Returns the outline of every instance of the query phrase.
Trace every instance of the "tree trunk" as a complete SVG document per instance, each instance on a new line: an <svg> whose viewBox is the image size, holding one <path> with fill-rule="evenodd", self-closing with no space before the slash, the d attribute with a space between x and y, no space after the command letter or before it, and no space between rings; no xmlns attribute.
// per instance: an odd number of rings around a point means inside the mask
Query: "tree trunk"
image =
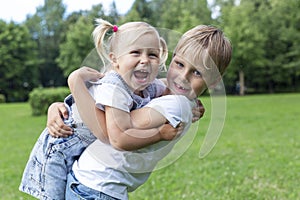
<svg viewBox="0 0 300 200"><path fill-rule="evenodd" d="M241 69L239 72L239 82L240 86L239 95L244 95L245 91L245 86L244 77L244 73Z"/></svg>

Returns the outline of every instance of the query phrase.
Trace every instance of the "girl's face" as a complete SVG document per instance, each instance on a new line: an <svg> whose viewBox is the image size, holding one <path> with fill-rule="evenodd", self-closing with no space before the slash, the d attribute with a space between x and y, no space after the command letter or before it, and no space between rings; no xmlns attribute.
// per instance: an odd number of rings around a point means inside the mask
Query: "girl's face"
<svg viewBox="0 0 300 200"><path fill-rule="evenodd" d="M146 33L140 37L133 43L130 45L120 45L124 47L123 48L120 54L111 56L114 68L122 77L131 89L136 93L138 93L143 90L155 79L158 74L160 59L159 40L157 36L153 33Z"/></svg>
<svg viewBox="0 0 300 200"><path fill-rule="evenodd" d="M207 87L200 71L200 69L195 68L193 65L188 62L182 57L175 55L172 60L169 67L167 74L167 76L168 88L171 90L172 94L183 95L190 99L194 99L199 96L204 92Z"/></svg>

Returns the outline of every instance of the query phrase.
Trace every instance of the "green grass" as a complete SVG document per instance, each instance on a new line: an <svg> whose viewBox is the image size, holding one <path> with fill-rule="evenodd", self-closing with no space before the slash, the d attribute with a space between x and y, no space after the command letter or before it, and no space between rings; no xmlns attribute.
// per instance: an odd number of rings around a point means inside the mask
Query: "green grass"
<svg viewBox="0 0 300 200"><path fill-rule="evenodd" d="M31 110L28 104L0 104L0 120L1 124L0 129L0 143L1 147L0 156L0 199L7 199L11 200L20 199L33 199L26 195L19 192L18 188L20 181L22 173L26 163L33 145L46 124L46 117L31 117Z"/></svg>
<svg viewBox="0 0 300 200"><path fill-rule="evenodd" d="M299 129L300 109L300 94L281 94L279 95L260 95L239 97L235 96L227 97L227 114L224 128L221 136L213 151L203 159L199 159L199 149L210 120L210 101L209 97L202 98L207 110L205 117L200 121L198 134L189 148L176 162L165 168L154 172L146 183L130 195L131 200L158 199L207 199L211 200L236 199L259 199L263 200L274 199L282 200L289 199L300 199L300 133ZM0 104L0 119L1 125L0 130L1 144L0 159L0 191L1 199L33 199L17 190L23 169L28 158L31 149L39 134L46 124L46 117L31 117L29 104Z"/></svg>

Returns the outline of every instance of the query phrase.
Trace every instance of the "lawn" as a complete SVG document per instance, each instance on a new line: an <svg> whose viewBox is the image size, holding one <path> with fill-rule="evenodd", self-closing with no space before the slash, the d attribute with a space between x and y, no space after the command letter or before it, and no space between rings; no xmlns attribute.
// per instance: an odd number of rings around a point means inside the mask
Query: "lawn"
<svg viewBox="0 0 300 200"><path fill-rule="evenodd" d="M300 94L281 94L275 95L231 96L227 97L227 112L225 124L221 137L212 152L203 159L199 159L199 150L210 121L210 98L206 96L203 100L207 111L204 118L199 122L198 134L193 140L192 144L184 154L174 163L162 169L155 171L146 183L130 195L130 199L135 200L172 199L202 199L216 200L247 199L259 199L263 200L274 199L283 200L288 199L292 200L300 199L300 133L299 129L300 109ZM46 124L46 117L32 117L29 105L22 102L22 104L0 104L0 120L1 124L0 131L0 143L2 151L0 153L0 199L33 199L17 190L22 172L32 147L39 134Z"/></svg>

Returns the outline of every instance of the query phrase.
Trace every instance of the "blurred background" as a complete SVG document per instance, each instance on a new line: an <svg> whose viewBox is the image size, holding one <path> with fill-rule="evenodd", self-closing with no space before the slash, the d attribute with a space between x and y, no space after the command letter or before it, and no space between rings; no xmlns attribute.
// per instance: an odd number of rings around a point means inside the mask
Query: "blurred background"
<svg viewBox="0 0 300 200"><path fill-rule="evenodd" d="M299 179L300 157L300 140L299 127L300 103L300 0L292 0L142 0L32 0L28 1L16 0L0 0L0 167L0 199L34 199L18 191L21 176L31 150L39 135L46 125L46 114L49 104L55 101L62 101L69 92L66 81L70 72L84 65L99 69L102 65L95 50L91 35L95 25L94 18L103 18L118 26L129 21L145 21L158 28L171 30L176 38L189 29L200 24L209 24L219 27L231 41L233 46L233 54L232 61L223 78L226 89L226 119L220 139L212 152L204 159L199 159L199 150L211 120L212 104L211 96L205 94L201 99L206 109L205 115L199 122L199 129L188 150L173 164L161 170L155 171L148 181L130 196L132 200L163 199L211 199L215 200L250 199L300 199ZM171 50L173 44L168 41Z"/></svg>
<svg viewBox="0 0 300 200"><path fill-rule="evenodd" d="M97 55L93 64L83 62L86 57L94 48L91 36L94 25L94 19L101 17L117 25L129 21L146 21L156 27L162 27L182 33L198 24L211 24L221 28L230 39L233 46L233 58L230 66L224 77L227 94L239 94L237 95L264 93L300 92L300 12L300 0L283 1L279 0L212 0L208 1L204 0L144 0L126 1L126 10L123 1L106 1L105 4L94 1L92 5L89 1L85 2L91 9L81 9L73 11L67 8L73 3L65 4L63 0L45 0L22 20L14 21L14 19L0 19L0 93L2 101L9 102L20 102L28 100L30 92L35 88L42 88L66 86L66 79L70 72L86 63L92 65L97 63Z"/></svg>

